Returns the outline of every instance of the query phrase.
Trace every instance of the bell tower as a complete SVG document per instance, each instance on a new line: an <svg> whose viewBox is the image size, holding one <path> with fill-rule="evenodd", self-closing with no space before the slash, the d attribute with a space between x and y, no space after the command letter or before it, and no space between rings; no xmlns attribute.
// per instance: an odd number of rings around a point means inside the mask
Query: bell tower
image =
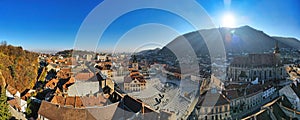
<svg viewBox="0 0 300 120"><path fill-rule="evenodd" d="M139 68L138 63L136 56L137 55L133 55L132 67L134 70L138 70L138 66Z"/></svg>
<svg viewBox="0 0 300 120"><path fill-rule="evenodd" d="M280 50L278 45L278 41L276 40L274 51L273 53L276 55L278 54L279 55L280 54Z"/></svg>

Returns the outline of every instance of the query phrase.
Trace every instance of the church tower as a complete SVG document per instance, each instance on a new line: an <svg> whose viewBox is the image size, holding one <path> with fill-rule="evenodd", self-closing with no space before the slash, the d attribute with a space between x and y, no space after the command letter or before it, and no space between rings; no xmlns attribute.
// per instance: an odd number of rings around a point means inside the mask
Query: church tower
<svg viewBox="0 0 300 120"><path fill-rule="evenodd" d="M279 46L278 45L278 41L276 40L274 51L273 53L276 55L279 55L280 53Z"/></svg>
<svg viewBox="0 0 300 120"><path fill-rule="evenodd" d="M275 67L275 79L278 80L279 75L277 74L281 71L278 70L278 65L281 64L280 50L279 47L277 39L276 41L274 51L273 53L275 57L276 66Z"/></svg>
<svg viewBox="0 0 300 120"><path fill-rule="evenodd" d="M133 70L138 70L138 62L136 56L137 55L133 55L133 57L132 66Z"/></svg>

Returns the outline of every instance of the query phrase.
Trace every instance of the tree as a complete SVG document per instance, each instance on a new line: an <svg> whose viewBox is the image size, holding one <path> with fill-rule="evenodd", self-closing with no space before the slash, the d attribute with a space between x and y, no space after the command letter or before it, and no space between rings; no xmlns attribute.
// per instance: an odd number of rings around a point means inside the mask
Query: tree
<svg viewBox="0 0 300 120"><path fill-rule="evenodd" d="M10 119L11 115L10 111L9 110L9 106L7 102L7 98L5 94L5 88L3 87L1 87L0 102L0 118L3 119Z"/></svg>
<svg viewBox="0 0 300 120"><path fill-rule="evenodd" d="M1 41L0 45L7 46L7 41Z"/></svg>
<svg viewBox="0 0 300 120"><path fill-rule="evenodd" d="M27 101L26 115L27 118L31 117L32 112L31 107L32 109L32 103L30 98L28 98Z"/></svg>
<svg viewBox="0 0 300 120"><path fill-rule="evenodd" d="M39 66L38 59L38 54L24 50L23 49L22 47L15 47L10 45L4 46L4 45L0 45L0 69L4 78L6 79L6 83L12 86L20 92L22 92L26 90L26 89L30 89L33 88L37 79L38 71L38 64ZM1 40L0 43L1 44Z"/></svg>
<svg viewBox="0 0 300 120"><path fill-rule="evenodd" d="M41 73L39 78L38 81L45 81L45 79L47 75L47 71L45 67L43 67L42 73Z"/></svg>

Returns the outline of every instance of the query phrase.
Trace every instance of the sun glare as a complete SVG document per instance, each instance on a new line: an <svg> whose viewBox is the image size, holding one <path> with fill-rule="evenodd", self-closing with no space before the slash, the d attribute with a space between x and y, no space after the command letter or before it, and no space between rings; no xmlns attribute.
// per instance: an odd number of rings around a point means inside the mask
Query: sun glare
<svg viewBox="0 0 300 120"><path fill-rule="evenodd" d="M235 25L235 20L234 15L233 15L229 13L226 14L225 13L222 19L222 26L225 27L234 27Z"/></svg>

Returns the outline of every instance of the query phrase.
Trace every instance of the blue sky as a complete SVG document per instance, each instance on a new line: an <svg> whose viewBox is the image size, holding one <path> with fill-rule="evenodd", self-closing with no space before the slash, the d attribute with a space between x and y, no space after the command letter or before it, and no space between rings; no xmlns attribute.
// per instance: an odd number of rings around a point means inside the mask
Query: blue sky
<svg viewBox="0 0 300 120"><path fill-rule="evenodd" d="M100 0L48 0L0 0L0 41L4 40L13 45L21 46L26 49L31 50L60 50L73 48L77 33L82 23L90 12L98 5L104 2ZM300 1L296 0L209 0L196 0L199 4L210 17L216 27L223 26L222 21L225 14L231 14L234 18L234 23L233 27L247 25L263 31L272 36L279 36L300 38ZM146 42L158 43L157 47L165 45L177 36L195 30L192 25L185 20L172 13L156 9L143 9L130 12L120 17L112 23L104 33L98 45L99 49L110 51L121 43L123 44L121 51L130 48L137 49L142 46L140 41L143 41L142 29L148 29L144 33ZM193 14L198 14L192 9L188 10ZM175 1L172 5L179 6ZM109 6L114 7L114 3ZM101 19L98 23L101 24Z"/></svg>

